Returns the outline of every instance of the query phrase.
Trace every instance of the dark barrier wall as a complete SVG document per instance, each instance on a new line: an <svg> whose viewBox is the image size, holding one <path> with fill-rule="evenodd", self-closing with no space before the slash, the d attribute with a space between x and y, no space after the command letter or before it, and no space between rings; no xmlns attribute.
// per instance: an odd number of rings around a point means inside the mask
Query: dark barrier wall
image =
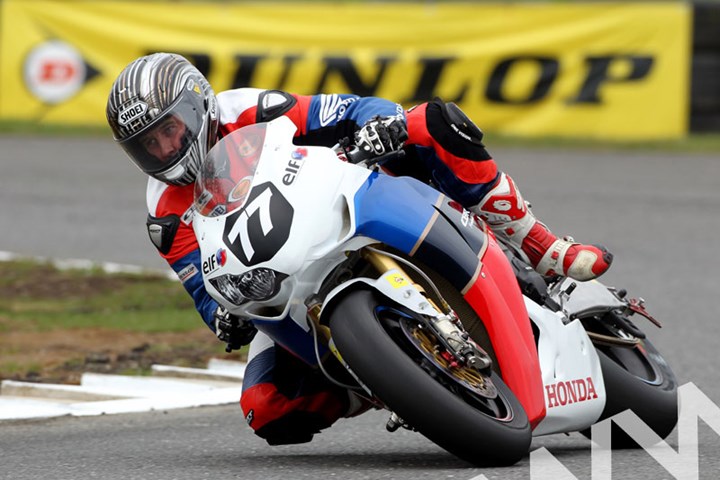
<svg viewBox="0 0 720 480"><path fill-rule="evenodd" d="M720 132L720 4L715 2L699 3L694 4L693 48L690 115L690 131L695 132Z"/></svg>

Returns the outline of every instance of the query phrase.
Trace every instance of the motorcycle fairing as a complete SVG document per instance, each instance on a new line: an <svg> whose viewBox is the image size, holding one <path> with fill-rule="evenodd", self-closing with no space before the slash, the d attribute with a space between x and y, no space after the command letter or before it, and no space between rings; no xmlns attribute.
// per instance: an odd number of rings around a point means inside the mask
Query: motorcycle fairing
<svg viewBox="0 0 720 480"><path fill-rule="evenodd" d="M513 391L523 406L533 429L542 421L546 413L544 401L540 367L533 334L518 283L504 253L499 246L493 236L488 236L488 246L482 258L483 265L475 280L464 293L464 297L481 318L490 338L505 382Z"/></svg>
<svg viewBox="0 0 720 480"><path fill-rule="evenodd" d="M456 288L461 291L468 285L478 270L479 255L483 251L485 232L473 225L462 226L461 221L462 213L448 206L451 200L417 180L405 177L399 178L373 174L357 193L355 200L355 207L357 223L356 233L378 240L422 261L443 275ZM465 236L457 234L466 230Z"/></svg>
<svg viewBox="0 0 720 480"><path fill-rule="evenodd" d="M580 430L595 423L601 417L606 401L606 395L602 371L598 355L581 322L577 319L564 324L566 317L561 313L543 308L531 300L526 298L525 304L531 319L538 329L539 333L537 350L542 373L543 393L547 408L547 413L544 419L533 432L533 436Z"/></svg>
<svg viewBox="0 0 720 480"><path fill-rule="evenodd" d="M319 284L335 266L345 259L345 253L377 240L416 258L445 277L461 291L487 327L505 381L518 397L534 424L543 414L542 387L534 340L519 288L504 255L488 235L464 212L443 203L448 200L435 190L416 180L382 175L339 161L331 150L319 147L304 147L304 165L291 182L284 182L286 168L296 149L288 140L296 127L283 117L268 124L262 155L250 189L261 189L268 181L277 186L277 191L262 190L256 194L268 196L282 195L295 210L288 238L271 258L251 266L243 265L242 259L232 254L229 243L249 241L256 252L263 236L252 237L259 233L239 229L231 236L224 235L226 221L233 213L210 217L200 216L193 221L200 242L203 258L210 257L223 248L227 248L227 263L204 273L207 291L217 298L219 294L208 280L226 274L241 275L251 268L267 267L287 275L275 297L263 302L250 302L230 308L233 313L251 316L259 322L283 322L289 317L299 328L293 328L298 335L283 339L289 348L305 358L307 350L299 344L312 345L312 333L306 320L307 310L301 301L317 290ZM272 203L265 201L263 209L252 203L244 205L245 229L257 229L254 216L268 214L274 226ZM317 188L323 184L332 188Z"/></svg>
<svg viewBox="0 0 720 480"><path fill-rule="evenodd" d="M416 250L419 239L424 237L426 228L438 214L432 206L440 202L442 194L431 189L423 189L419 181L403 177L392 177L373 172L355 195L354 202L356 222L356 234L363 235L384 242L406 253Z"/></svg>
<svg viewBox="0 0 720 480"><path fill-rule="evenodd" d="M225 262L209 263L203 274L206 291L217 301L225 304L232 313L253 318L258 327L300 358L312 364L317 364L313 342L313 333L307 321L307 308L300 300L317 291L319 284L335 266L346 259L345 250L358 248L369 242L354 238L354 212L351 203L358 188L364 184L371 171L341 162L330 149L310 146L303 148L303 167L297 170L295 162L292 179L287 177L289 164L297 161L294 154L299 148L291 143L296 127L285 116L268 124L264 147L249 189L248 201L236 210L211 216L196 214L193 224L203 260L215 257L218 252L224 252ZM268 268L289 276L283 280L276 295L264 301L251 301L237 305L230 304L214 286L212 280L228 274L239 276L255 268ZM276 205L293 207L292 217ZM262 196L269 197L269 201L259 203L253 200ZM278 232L283 233L280 239L271 238ZM244 228L236 228L242 218ZM272 246L271 254L262 252Z"/></svg>

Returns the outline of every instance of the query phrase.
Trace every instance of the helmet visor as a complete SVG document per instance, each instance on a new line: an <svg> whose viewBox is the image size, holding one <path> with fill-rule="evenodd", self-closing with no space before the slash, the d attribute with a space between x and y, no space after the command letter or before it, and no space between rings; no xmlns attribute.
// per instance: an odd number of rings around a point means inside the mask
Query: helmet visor
<svg viewBox="0 0 720 480"><path fill-rule="evenodd" d="M184 157L194 140L198 138L203 126L205 118L205 109L202 95L194 89L185 89L165 112L141 130L129 137L119 142L121 146L136 165L147 174L154 174L164 171L174 166Z"/></svg>

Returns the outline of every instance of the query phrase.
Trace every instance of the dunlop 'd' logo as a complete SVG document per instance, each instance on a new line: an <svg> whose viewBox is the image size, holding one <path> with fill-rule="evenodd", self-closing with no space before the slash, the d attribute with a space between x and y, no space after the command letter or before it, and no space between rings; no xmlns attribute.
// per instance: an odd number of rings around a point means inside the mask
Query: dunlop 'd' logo
<svg viewBox="0 0 720 480"><path fill-rule="evenodd" d="M123 126L125 126L131 122L142 116L147 112L148 106L145 102L138 101L121 110L118 115L118 123Z"/></svg>

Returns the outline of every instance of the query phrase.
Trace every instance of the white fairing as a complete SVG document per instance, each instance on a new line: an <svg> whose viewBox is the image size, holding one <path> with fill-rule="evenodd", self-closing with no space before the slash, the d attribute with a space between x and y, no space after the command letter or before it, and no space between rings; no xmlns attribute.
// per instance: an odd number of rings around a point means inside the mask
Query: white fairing
<svg viewBox="0 0 720 480"><path fill-rule="evenodd" d="M581 430L589 427L598 420L605 406L606 396L601 368L597 353L579 320L573 320L567 324L563 323L564 315L550 311L525 298L525 304L531 319L539 329L538 352L541 369L547 415L533 432L534 436Z"/></svg>
<svg viewBox="0 0 720 480"><path fill-rule="evenodd" d="M206 290L219 302L225 305L231 312L267 321L282 320L289 314L307 331L306 306L296 300L294 305L291 299L303 299L316 291L319 284L331 269L346 258L343 252L348 249L347 241L362 246L361 239L351 239L355 232L354 196L371 172L367 169L339 161L331 149L320 147L297 147L290 142L296 129L287 117L281 117L268 124L262 152L250 189L271 183L292 208L293 218L287 239L268 261L246 265L233 254L223 238L227 222L236 212L226 213L215 217L196 215L193 224L200 245L202 260L211 259L221 249L226 250L227 258L225 265L215 265L203 272ZM290 276L282 282L279 293L264 302L250 301L239 306L227 303L209 281L228 273L239 275L259 267L266 267ZM244 205L244 216L258 215L265 236L277 227L266 208L270 193L266 189L262 195ZM240 245L246 257L253 259L254 252L241 217L228 232L229 243Z"/></svg>

